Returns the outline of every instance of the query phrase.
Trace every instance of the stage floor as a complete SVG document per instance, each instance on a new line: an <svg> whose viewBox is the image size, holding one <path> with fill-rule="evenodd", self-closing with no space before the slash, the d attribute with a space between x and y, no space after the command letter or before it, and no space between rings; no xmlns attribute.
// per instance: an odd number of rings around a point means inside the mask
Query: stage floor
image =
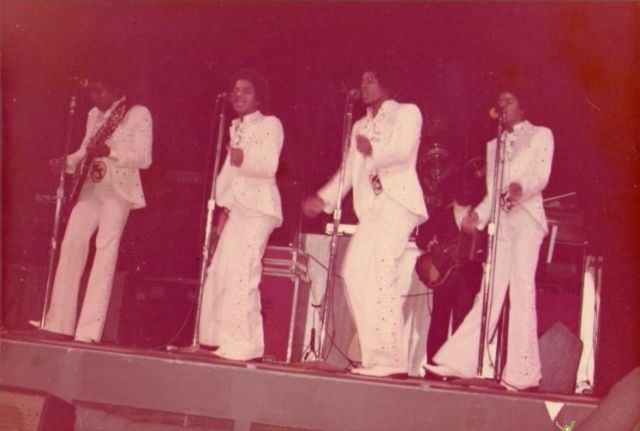
<svg viewBox="0 0 640 431"><path fill-rule="evenodd" d="M428 381L414 378L401 379L362 377L314 364L246 363L180 353L42 340L15 333L5 333L0 340L0 377L3 385L47 392L75 404L78 409L86 409L137 418L146 424L130 429L147 429L151 420L163 424L162 429L268 430L335 430L346 431L477 430L534 431L555 430L574 421L579 424L597 405L597 399L584 396L510 392L503 390L461 386L453 383Z"/></svg>

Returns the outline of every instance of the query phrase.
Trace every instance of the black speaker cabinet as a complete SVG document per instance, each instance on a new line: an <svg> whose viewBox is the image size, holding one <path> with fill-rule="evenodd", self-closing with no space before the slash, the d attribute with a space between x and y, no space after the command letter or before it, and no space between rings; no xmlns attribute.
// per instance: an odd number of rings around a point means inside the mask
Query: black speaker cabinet
<svg viewBox="0 0 640 431"><path fill-rule="evenodd" d="M195 304L197 295L198 281L194 279L177 277L158 277L133 275L127 278L127 283L122 300L121 317L118 329L118 344L138 348L162 349L169 344L174 345L188 345L191 341L195 316Z"/></svg>
<svg viewBox="0 0 640 431"><path fill-rule="evenodd" d="M9 329L24 329L31 328L28 320L41 320L47 276L47 267L40 265L29 265L10 264L3 267L2 292L2 324ZM117 338L123 292L126 276L125 272L118 271L115 275L111 295L103 336L103 342L115 342ZM81 280L80 296L78 303L78 311L82 305L90 268L89 264Z"/></svg>
<svg viewBox="0 0 640 431"><path fill-rule="evenodd" d="M75 423L75 409L73 405L53 396L40 392L4 386L0 386L0 430L7 431L73 431Z"/></svg>

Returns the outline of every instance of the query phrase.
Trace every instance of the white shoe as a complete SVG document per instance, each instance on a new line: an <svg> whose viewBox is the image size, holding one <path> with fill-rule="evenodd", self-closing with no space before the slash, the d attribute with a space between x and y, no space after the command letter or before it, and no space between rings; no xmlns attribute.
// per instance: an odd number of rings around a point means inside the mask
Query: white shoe
<svg viewBox="0 0 640 431"><path fill-rule="evenodd" d="M507 391L516 392L535 391L537 387L537 385L516 385L506 382L503 378L500 382L500 385L506 389Z"/></svg>
<svg viewBox="0 0 640 431"><path fill-rule="evenodd" d="M99 342L89 338L79 338L77 337L73 339L76 342L88 344L99 344Z"/></svg>
<svg viewBox="0 0 640 431"><path fill-rule="evenodd" d="M244 354L237 354L237 352L231 352L227 351L222 348L218 348L217 350L211 352L212 355L220 358L229 360L246 362L255 361L263 357L255 354L250 355Z"/></svg>
<svg viewBox="0 0 640 431"><path fill-rule="evenodd" d="M351 368L350 373L358 375L380 377L387 377L387 376L407 374L407 370L403 369L389 367L379 366L374 366L370 367L363 367Z"/></svg>
<svg viewBox="0 0 640 431"><path fill-rule="evenodd" d="M431 373L441 377L445 377L464 378L469 377L458 371L445 365L426 364L424 367L425 370Z"/></svg>

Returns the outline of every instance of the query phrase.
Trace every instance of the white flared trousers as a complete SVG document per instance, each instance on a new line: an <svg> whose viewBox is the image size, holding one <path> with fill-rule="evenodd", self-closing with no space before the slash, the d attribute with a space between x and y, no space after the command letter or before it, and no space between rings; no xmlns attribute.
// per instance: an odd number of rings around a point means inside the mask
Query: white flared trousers
<svg viewBox="0 0 640 431"><path fill-rule="evenodd" d="M544 236L544 232L540 225L522 208L516 207L510 212L501 214L501 226L498 238L494 291L489 307L490 313L488 317L489 337L494 333L502 306L508 291L510 303L506 360L502 381L516 388L525 388L538 385L541 375L537 330L535 276L540 246ZM434 362L448 367L467 377L475 377L477 370L477 358L481 320L482 290L476 297L473 307L460 326L435 355Z"/></svg>
<svg viewBox="0 0 640 431"><path fill-rule="evenodd" d="M361 217L356 232L350 241L343 265L343 274L347 298L357 331L361 349L362 367L367 368L376 368L391 373L406 373L408 369L408 348L403 343L403 330L404 324L402 307L404 302L398 282L399 277L398 268L400 260L407 248L411 232L419 222L419 217L384 195L377 196L370 211Z"/></svg>
<svg viewBox="0 0 640 431"><path fill-rule="evenodd" d="M121 237L131 208L130 203L120 197L106 178L98 184L89 181L84 186L78 201L71 213L61 246L60 255L54 280L50 303L45 322L45 329L54 332L74 336L76 340L88 342L99 342L102 337L109 304ZM79 317L76 324L78 299L80 283L85 267L89 250L89 241L97 229L96 251Z"/></svg>
<svg viewBox="0 0 640 431"><path fill-rule="evenodd" d="M231 208L228 219L220 237L211 263L208 269L203 294L199 332L200 344L219 347L215 354L229 359L244 360L262 357L264 353L264 340L259 287L262 273L262 260L269 236L277 224L277 219L241 208Z"/></svg>

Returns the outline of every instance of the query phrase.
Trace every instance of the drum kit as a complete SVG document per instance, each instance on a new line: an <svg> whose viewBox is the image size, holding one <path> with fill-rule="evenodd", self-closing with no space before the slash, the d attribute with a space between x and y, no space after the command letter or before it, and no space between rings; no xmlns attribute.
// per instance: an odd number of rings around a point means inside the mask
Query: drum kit
<svg viewBox="0 0 640 431"><path fill-rule="evenodd" d="M445 121L436 114L426 123L426 136L428 144L420 156L418 169L421 185L423 189L427 206L431 210L442 206L445 202L443 183L454 174L458 171L459 168L450 156L449 149L442 142L442 138L446 133L448 129ZM468 159L462 167L462 171L472 173L475 178L480 179L485 177L486 171L485 159L479 157Z"/></svg>

